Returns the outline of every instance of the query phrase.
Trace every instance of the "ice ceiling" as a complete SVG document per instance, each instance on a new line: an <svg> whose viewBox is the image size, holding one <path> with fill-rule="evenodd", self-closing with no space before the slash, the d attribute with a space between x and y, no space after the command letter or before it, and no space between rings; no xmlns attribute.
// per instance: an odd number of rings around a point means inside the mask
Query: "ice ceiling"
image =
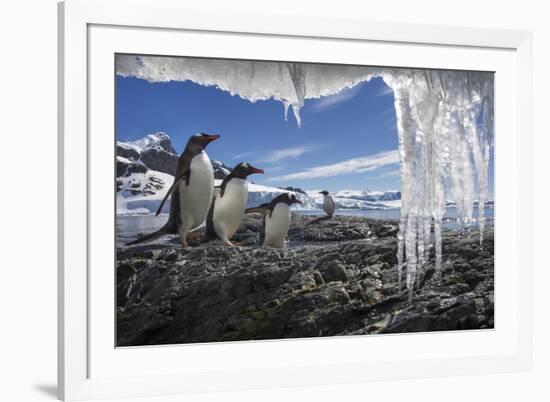
<svg viewBox="0 0 550 402"><path fill-rule="evenodd" d="M253 102L272 98L281 102L285 109L285 119L290 106L300 125L300 112L305 100L334 94L375 77L381 77L394 93L399 145L402 203L398 242L399 284L405 267L409 299L420 275L417 275L427 262L431 248L435 249L436 279L441 275L442 250L441 227L448 196L455 200L460 228L472 221L474 201L479 200L479 223L483 240L484 208L488 195L488 165L493 133L494 82L492 73L455 71L276 62L118 55L116 62L117 74L145 79L151 82L184 81L189 80L202 85L213 86Z"/></svg>

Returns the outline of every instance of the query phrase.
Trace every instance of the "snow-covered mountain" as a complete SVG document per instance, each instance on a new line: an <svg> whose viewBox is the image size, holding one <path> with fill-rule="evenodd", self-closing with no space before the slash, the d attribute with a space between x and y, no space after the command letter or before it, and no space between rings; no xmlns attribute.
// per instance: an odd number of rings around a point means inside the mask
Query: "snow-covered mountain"
<svg viewBox="0 0 550 402"><path fill-rule="evenodd" d="M399 191L392 191L382 192L372 191L368 190L344 190L331 194L335 203L336 209L358 209L362 210L373 209L378 210L400 208L401 204L401 195ZM315 190L307 192L308 197L314 200L317 208L322 209L323 199L323 195L318 193L321 190Z"/></svg>
<svg viewBox="0 0 550 402"><path fill-rule="evenodd" d="M174 179L174 176L158 171L148 169L144 172L134 172L128 175L117 178L117 214L143 214L154 213L157 209ZM167 204L164 208L168 212Z"/></svg>
<svg viewBox="0 0 550 402"><path fill-rule="evenodd" d="M155 213L173 180L179 156L173 147L169 136L161 131L132 142L117 142L117 214L142 214ZM333 195L337 209L387 209L400 207L400 195L399 191L385 192L347 190L338 192ZM269 202L277 195L283 192L294 193L304 204L293 205L293 209L311 210L322 209L323 196L316 191L304 191L290 187L284 188L273 187L256 184L251 181L249 187L248 207L250 207ZM232 170L221 161L212 160L216 186L224 179ZM169 212L169 202L163 208L163 212Z"/></svg>
<svg viewBox="0 0 550 402"><path fill-rule="evenodd" d="M401 199L401 195L400 191L392 190L384 192L378 191L371 191L368 189L364 190L344 190L334 193L333 197L368 201L372 202L385 201L393 201Z"/></svg>
<svg viewBox="0 0 550 402"><path fill-rule="evenodd" d="M117 141L116 151L117 173L116 185L117 189L117 214L144 213L155 212L167 191L173 181L179 157L171 142L170 138L166 133L158 132L146 136L136 141L128 142ZM218 161L212 161L216 179L222 179L229 174L230 170L226 165ZM168 211L168 205L164 209Z"/></svg>
<svg viewBox="0 0 550 402"><path fill-rule="evenodd" d="M150 169L168 174L174 174L177 166L178 159L178 155L173 147L169 136L159 131L158 133L150 134L139 140L131 142L123 142L117 141L117 177L123 176L127 173L135 173L139 172L144 173L146 169Z"/></svg>
<svg viewBox="0 0 550 402"><path fill-rule="evenodd" d="M282 193L293 193L303 204L294 204L291 209L298 210L312 210L317 209L316 202L306 194L303 193L280 188L267 186L251 183L249 183L248 190L249 190L248 203L248 207L257 206L264 203L269 203L273 198Z"/></svg>
<svg viewBox="0 0 550 402"><path fill-rule="evenodd" d="M174 149L168 134L161 132L147 135L138 141L126 142L117 141L117 177L124 176L133 173L145 173L147 169L157 171L171 175L175 174L179 157L178 152ZM216 178L222 179L229 174L231 169L221 162L213 160L212 163Z"/></svg>

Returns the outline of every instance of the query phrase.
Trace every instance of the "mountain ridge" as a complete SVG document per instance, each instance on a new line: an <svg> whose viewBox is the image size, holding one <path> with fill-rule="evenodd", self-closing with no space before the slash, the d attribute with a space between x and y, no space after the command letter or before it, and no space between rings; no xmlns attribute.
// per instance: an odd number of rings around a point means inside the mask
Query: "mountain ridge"
<svg viewBox="0 0 550 402"><path fill-rule="evenodd" d="M145 136L138 140L125 142L117 140L116 151L117 176L116 180L117 196L117 214L146 214L155 212L173 181L179 157L171 142L170 136L163 132L157 132ZM346 190L335 192L333 196L337 209L391 209L400 207L400 191L381 192L366 190ZM248 207L254 206L271 201L275 196L283 192L294 193L304 203L297 209L312 210L322 210L323 197L318 190L312 191L305 191L299 188L289 186L285 187L271 187L253 183L249 183L249 192ZM212 163L216 185L220 184L223 179L230 173L231 169L221 161L213 159ZM163 208L162 212L169 212L169 202Z"/></svg>

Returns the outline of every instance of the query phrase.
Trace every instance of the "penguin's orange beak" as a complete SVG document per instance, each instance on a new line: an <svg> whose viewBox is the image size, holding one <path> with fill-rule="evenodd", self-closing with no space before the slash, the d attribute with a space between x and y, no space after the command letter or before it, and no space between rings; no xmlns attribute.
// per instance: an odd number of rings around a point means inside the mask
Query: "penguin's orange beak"
<svg viewBox="0 0 550 402"><path fill-rule="evenodd" d="M210 135L206 136L207 141L210 142L211 142L220 138L220 135L214 134L212 135Z"/></svg>
<svg viewBox="0 0 550 402"><path fill-rule="evenodd" d="M264 174L264 170L262 169L252 167L254 168L251 169L253 173L260 174Z"/></svg>
<svg viewBox="0 0 550 402"><path fill-rule="evenodd" d="M293 203L302 204L303 204L303 202L297 199L296 198L293 202Z"/></svg>

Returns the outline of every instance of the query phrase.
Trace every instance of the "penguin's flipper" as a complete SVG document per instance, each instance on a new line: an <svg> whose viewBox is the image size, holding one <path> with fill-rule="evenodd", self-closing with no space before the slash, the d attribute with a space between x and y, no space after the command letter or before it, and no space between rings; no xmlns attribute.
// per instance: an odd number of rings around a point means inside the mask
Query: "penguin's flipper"
<svg viewBox="0 0 550 402"><path fill-rule="evenodd" d="M156 239L164 235L169 233L169 228L168 224L158 230L152 233L142 236L135 240L127 243L126 242L125 246L130 246L145 242L151 241Z"/></svg>
<svg viewBox="0 0 550 402"><path fill-rule="evenodd" d="M157 210L156 215L157 216L158 216L165 202L176 189L180 181L184 179L188 179L190 171L188 170L184 172L179 176L175 178L173 183L167 192L165 196Z"/></svg>
<svg viewBox="0 0 550 402"><path fill-rule="evenodd" d="M271 209L271 203L263 203L258 206L246 209L245 212L246 213L265 213Z"/></svg>
<svg viewBox="0 0 550 402"><path fill-rule="evenodd" d="M314 219L308 222L305 226L307 226L318 223L319 222L333 218L332 217L332 215L327 215L325 216L321 216Z"/></svg>
<svg viewBox="0 0 550 402"><path fill-rule="evenodd" d="M263 204L257 207L249 208L245 210L245 214L253 214L255 213L264 215L270 212L269 204Z"/></svg>
<svg viewBox="0 0 550 402"><path fill-rule="evenodd" d="M266 230L266 222L267 214L263 215L263 216L260 228L259 237L259 245L263 245L265 240Z"/></svg>
<svg viewBox="0 0 550 402"><path fill-rule="evenodd" d="M214 196L206 219L206 227L204 239L204 243L205 242L219 238L215 230L213 220L215 204L216 200L216 196ZM215 192L219 191L218 187L215 187Z"/></svg>

